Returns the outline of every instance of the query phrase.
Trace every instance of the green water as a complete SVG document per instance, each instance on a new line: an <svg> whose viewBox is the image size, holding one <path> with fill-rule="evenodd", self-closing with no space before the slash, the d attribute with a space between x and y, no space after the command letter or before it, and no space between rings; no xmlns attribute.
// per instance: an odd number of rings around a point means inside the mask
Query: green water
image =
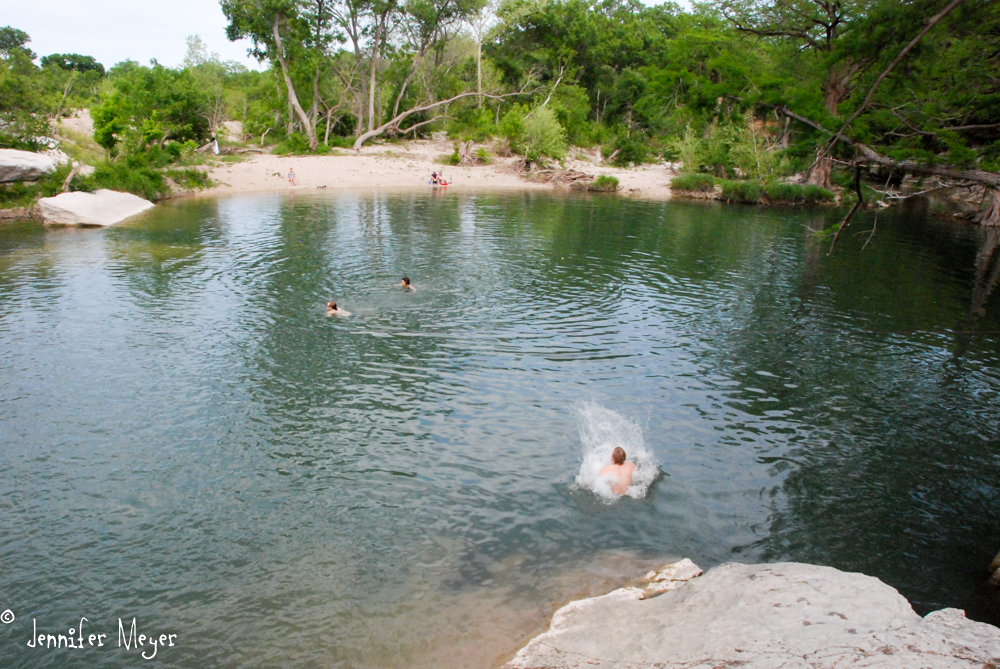
<svg viewBox="0 0 1000 669"><path fill-rule="evenodd" d="M996 598L983 585L986 567L1000 546L996 509L1000 468L1000 290L989 296L975 265L985 232L904 212L858 218L830 257L809 233L837 221L842 212L730 207L532 193L420 193L335 194L293 198L271 195L168 203L136 222L105 230L45 229L32 223L0 225L0 604L17 618L0 626L0 663L5 667L115 667L141 664L137 651L117 647L118 621L138 620L138 633L178 635L153 661L167 667L489 667L539 631L558 602L615 587L653 564L687 556L705 568L728 561L808 561L877 576L902 591L921 613L951 605L982 621L1000 622ZM574 482L582 460L580 425L609 416L637 423L661 471L645 497L607 504ZM106 633L105 648L28 648L33 632L63 634L85 616L85 633ZM331 298L354 315L328 319L323 306ZM403 274L413 278L414 294L395 287Z"/></svg>

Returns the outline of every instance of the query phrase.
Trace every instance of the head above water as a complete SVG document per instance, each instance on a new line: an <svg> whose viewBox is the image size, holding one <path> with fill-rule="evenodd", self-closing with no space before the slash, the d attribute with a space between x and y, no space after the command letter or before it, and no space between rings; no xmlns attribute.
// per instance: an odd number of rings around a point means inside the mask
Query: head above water
<svg viewBox="0 0 1000 669"><path fill-rule="evenodd" d="M627 456L625 451L620 447L616 447L612 454L612 460L615 465L620 465L624 464Z"/></svg>
<svg viewBox="0 0 1000 669"><path fill-rule="evenodd" d="M327 304L327 308L330 310L337 310L337 306L336 302L331 300Z"/></svg>
<svg viewBox="0 0 1000 669"><path fill-rule="evenodd" d="M405 286L410 286L410 279L407 277L403 277L401 280L402 285Z"/></svg>

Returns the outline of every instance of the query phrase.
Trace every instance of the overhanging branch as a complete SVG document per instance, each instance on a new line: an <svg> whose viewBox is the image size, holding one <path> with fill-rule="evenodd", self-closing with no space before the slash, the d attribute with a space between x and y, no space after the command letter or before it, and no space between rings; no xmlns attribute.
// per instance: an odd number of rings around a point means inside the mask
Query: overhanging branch
<svg viewBox="0 0 1000 669"><path fill-rule="evenodd" d="M898 161L877 152L868 146L843 135L837 137L833 132L814 121L798 114L783 106L776 108L786 115L815 129L832 136L836 139L857 149L866 162L877 164L894 169L914 174L923 174L973 182L995 189L1000 189L1000 173L978 170L961 170L949 167L923 165L911 160Z"/></svg>

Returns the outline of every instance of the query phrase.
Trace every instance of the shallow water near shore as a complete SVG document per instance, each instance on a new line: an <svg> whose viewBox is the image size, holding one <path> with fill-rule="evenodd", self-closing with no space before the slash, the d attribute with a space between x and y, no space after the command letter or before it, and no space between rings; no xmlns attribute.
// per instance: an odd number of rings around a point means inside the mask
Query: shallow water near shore
<svg viewBox="0 0 1000 669"><path fill-rule="evenodd" d="M17 618L0 626L0 656L4 667L120 667L140 663L137 651L117 647L118 619L137 619L140 634L178 634L153 660L166 667L491 667L544 628L556 604L605 591L661 562L688 556L705 569L727 561L806 561L877 576L901 591L921 613L951 605L993 625L1000 622L996 598L983 587L986 567L1000 546L996 506L1000 483L1000 294L975 267L985 231L904 212L857 218L832 254L810 234L839 220L838 211L750 208L538 193L399 192L248 196L167 203L128 225L104 230L47 230L29 223L0 226L0 603ZM638 430L658 474L643 496L608 503L578 483L589 427L584 406ZM33 630L62 635L82 617L110 646L75 650L27 648ZM327 319L323 306L331 298L354 315ZM408 294L394 285L406 274L418 289Z"/></svg>

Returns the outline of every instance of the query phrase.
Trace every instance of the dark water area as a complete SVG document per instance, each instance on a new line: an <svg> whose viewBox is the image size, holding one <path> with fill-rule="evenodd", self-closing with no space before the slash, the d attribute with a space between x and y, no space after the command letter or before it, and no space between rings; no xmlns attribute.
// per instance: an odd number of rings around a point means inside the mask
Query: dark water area
<svg viewBox="0 0 1000 669"><path fill-rule="evenodd" d="M654 565L685 556L706 568L725 562L804 561L877 576L909 598L918 613L956 606L975 619L1000 625L998 594L985 586L985 569L1000 546L1000 296L976 257L990 238L982 229L900 212L859 215L833 252L812 233L838 221L842 211L754 208L535 193L262 195L168 203L132 223L104 230L45 229L33 223L0 225L0 606L17 617L0 628L0 665L7 667L120 667L142 662L136 649L118 648L119 619L146 635L177 634L152 660L166 667L490 667L517 648L567 599L602 592ZM644 497L608 504L574 482L582 461L580 426L587 421L637 425L661 472ZM84 633L107 634L104 648L29 648L33 633L65 634L86 615ZM325 316L329 298L353 314L347 318ZM394 285L411 276L416 293Z"/></svg>

